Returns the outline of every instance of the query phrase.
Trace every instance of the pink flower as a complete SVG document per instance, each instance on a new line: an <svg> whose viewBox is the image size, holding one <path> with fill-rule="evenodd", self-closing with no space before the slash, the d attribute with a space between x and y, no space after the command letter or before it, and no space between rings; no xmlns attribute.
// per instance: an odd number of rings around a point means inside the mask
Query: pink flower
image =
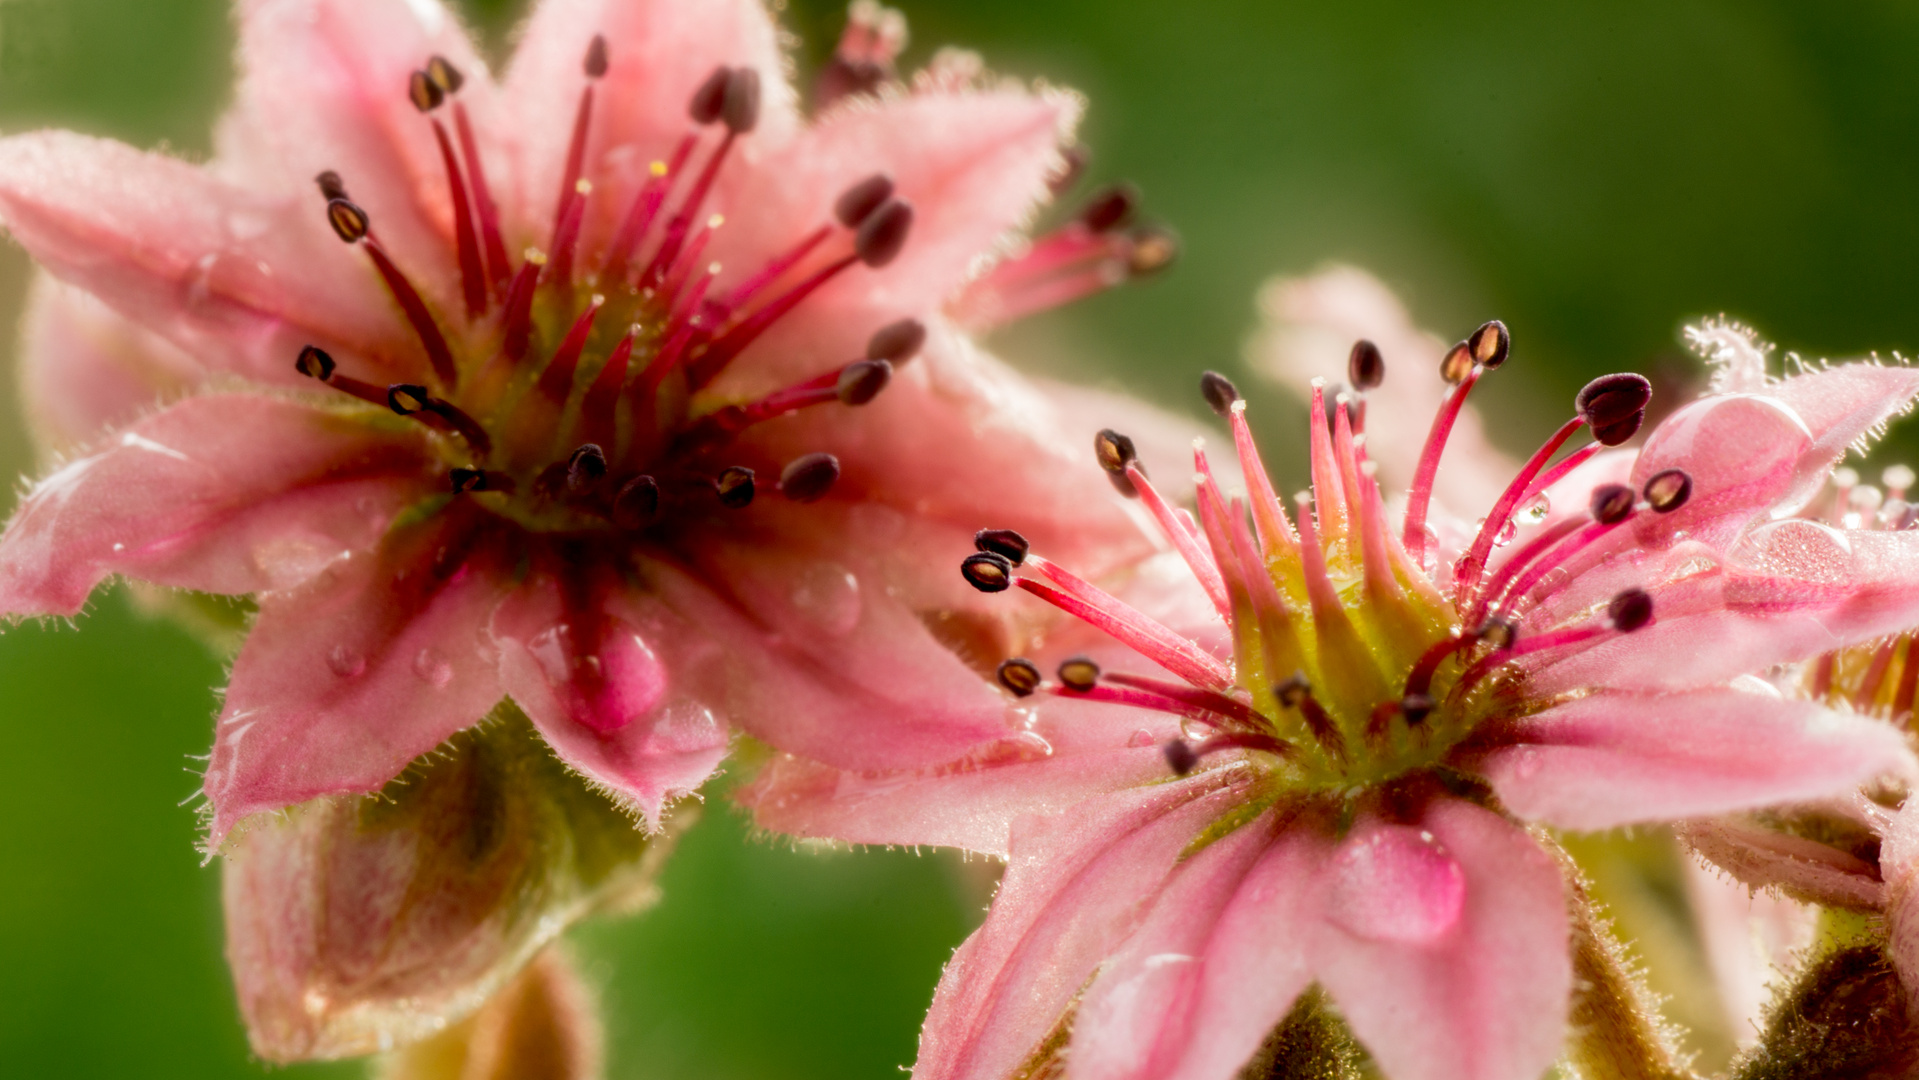
<svg viewBox="0 0 1919 1080"><path fill-rule="evenodd" d="M240 5L242 85L207 166L60 131L0 140L0 219L60 283L42 283L29 329L28 380L47 439L80 452L33 488L0 539L0 610L16 617L75 614L112 574L176 588L258 597L259 616L234 664L205 781L215 846L241 818L332 793L370 791L510 696L567 764L657 822L662 803L697 786L720 762L735 726L849 769L924 767L1005 732L1006 706L952 650L1002 624L928 556L964 552L973 520L1010 505L1054 548L1105 567L1140 550L1121 507L1068 505L1089 480L1070 396L1040 394L972 346L942 313L1067 168L1059 149L1080 111L1075 97L972 77L950 61L908 90L889 70L809 124L798 111L773 22L756 0L547 0L536 8L505 78L497 80L435 0L247 0ZM1120 256L1155 235L1131 228L1122 213L1082 218L998 266L1010 273L1048 243Z"/></svg>
<svg viewBox="0 0 1919 1080"><path fill-rule="evenodd" d="M766 827L860 842L947 843L1008 856L1007 878L986 922L949 963L925 1028L916 1078L1000 1078L1053 1059L1066 1078L1234 1077L1311 985L1320 985L1387 1077L1532 1080L1561 1052L1573 979L1564 870L1532 822L1585 831L1823 796L1914 763L1899 736L1882 726L1742 687L1740 675L1879 633L1919 616L1919 552L1908 537L1862 531L1810 534L1775 515L1807 498L1845 449L1919 392L1919 371L1853 364L1695 401L1652 432L1641 452L1604 451L1634 436L1651 390L1637 375L1606 376L1581 391L1573 418L1503 486L1485 522L1453 540L1423 528L1440 452L1471 388L1510 354L1506 328L1488 322L1438 361L1450 388L1415 465L1404 518L1390 526L1369 448L1382 356L1365 341L1351 350L1351 385L1331 409L1312 385L1312 495L1289 520L1257 456L1236 389L1209 373L1203 391L1231 425L1249 494L1228 500L1198 450L1198 521L1166 503L1116 432L1102 439L1100 461L1157 522L1172 553L1101 589L1009 530L982 531L964 576L986 592L1019 588L1082 620L1044 643L1040 660L1007 659L999 681L1032 709L1024 751L980 754L910 776L841 771L794 756L775 761L744 796ZM1584 428L1596 438L1549 468L1553 454ZM1177 559L1201 587L1176 587L1164 571Z"/></svg>

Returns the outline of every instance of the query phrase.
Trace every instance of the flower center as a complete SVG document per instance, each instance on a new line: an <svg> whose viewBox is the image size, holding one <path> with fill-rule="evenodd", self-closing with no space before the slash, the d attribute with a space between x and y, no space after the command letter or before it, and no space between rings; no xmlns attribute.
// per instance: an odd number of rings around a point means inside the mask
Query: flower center
<svg viewBox="0 0 1919 1080"><path fill-rule="evenodd" d="M750 68L719 67L693 94L688 109L691 126L668 160L654 162L601 251L583 251L580 228L597 189L587 171L597 84L610 66L605 39L596 35L585 52L582 87L548 246L509 256L468 112L457 97L465 79L445 58L433 57L409 80L408 95L430 126L445 165L464 318L452 335L382 244L370 213L352 199L346 179L330 171L317 178L330 225L343 242L361 247L417 338L431 370L430 384L374 384L355 378L316 346L302 351L298 371L434 429L448 490L536 532L643 530L682 514L744 508L769 485L796 502L824 497L840 473L831 454L806 454L785 463L775 485L728 455L734 437L759 422L822 403L864 405L886 387L895 366L915 356L926 337L923 324L908 318L875 329L865 353L834 370L742 405L707 406L698 397L740 353L820 287L857 265L879 270L897 258L910 233L915 212L883 174L849 187L818 228L722 293L714 290L722 268L703 254L725 219L706 205L737 141L752 134L760 112L760 75Z"/></svg>
<svg viewBox="0 0 1919 1080"><path fill-rule="evenodd" d="M962 569L969 582L986 593L1017 586L1104 630L1180 680L1103 671L1088 657L1062 663L1054 684L1023 657L1001 664L999 682L1018 697L1043 691L1165 711L1182 717L1185 736L1163 748L1175 772L1189 772L1210 755L1232 750L1297 786L1335 788L1383 782L1436 763L1489 716L1529 711L1513 662L1523 656L1569 650L1651 624L1650 595L1632 587L1591 610L1548 619L1555 628L1521 636L1520 619L1560 600L1568 569L1605 554L1618 529L1639 514L1671 512L1689 499L1691 479L1675 469L1653 476L1640 492L1612 483L1593 490L1586 515L1565 515L1489 570L1493 549L1511 542L1521 508L1601 447L1620 444L1637 432L1651 389L1638 375L1612 375L1590 383L1576 399L1576 414L1519 471L1441 585L1424 557L1434 544L1424 524L1433 477L1450 430L1477 378L1503 363L1510 348L1506 327L1493 321L1450 351L1441 368L1454 387L1442 403L1415 475L1402 533L1391 529L1364 442L1364 391L1381 384L1385 361L1363 340L1353 350L1349 373L1356 395L1338 394L1330 411L1317 381L1310 408L1313 491L1296 496L1297 514L1289 519L1260 461L1237 390L1222 375L1206 373L1201 392L1230 426L1248 490L1244 500L1223 495L1201 446L1195 445L1197 518L1168 504L1145 475L1130 439L1109 430L1098 435L1095 454L1121 493L1139 500L1195 574L1231 634L1232 662L1031 551L1022 536L1007 530L983 530ZM1596 440L1548 469L1551 459L1580 427L1591 427Z"/></svg>

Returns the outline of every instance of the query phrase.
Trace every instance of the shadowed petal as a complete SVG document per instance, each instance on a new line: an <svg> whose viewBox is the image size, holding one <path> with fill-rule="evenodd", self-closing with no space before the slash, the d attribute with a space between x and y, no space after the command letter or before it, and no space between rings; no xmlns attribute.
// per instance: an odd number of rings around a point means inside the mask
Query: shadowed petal
<svg viewBox="0 0 1919 1080"><path fill-rule="evenodd" d="M183 161L68 132L40 132L0 140L0 216L9 231L52 275L97 295L120 314L165 337L211 368L234 371L269 382L294 383L293 361L304 344L313 343L361 357L393 374L424 373L425 365L372 272L329 232L319 205L266 196L222 181Z"/></svg>
<svg viewBox="0 0 1919 1080"><path fill-rule="evenodd" d="M1536 1080L1559 1054L1572 982L1564 891L1558 867L1526 833L1496 815L1462 801L1441 798L1429 807L1415 829L1364 821L1343 840L1327 871L1327 918L1311 941L1315 974L1385 1074L1397 1080ZM1370 896L1370 904L1342 903Z"/></svg>
<svg viewBox="0 0 1919 1080"><path fill-rule="evenodd" d="M1877 910L1883 907L1885 885L1878 879L1879 867L1821 842L1730 819L1704 819L1679 825L1675 831L1698 854L1751 890L1770 889L1804 902L1861 910Z"/></svg>
<svg viewBox="0 0 1919 1080"><path fill-rule="evenodd" d="M221 394L188 399L127 429L91 455L69 463L31 489L0 539L0 610L13 615L76 614L99 581L121 572L157 584L225 594L292 588L352 553L374 545L398 510L418 497L423 448L417 435L369 427L361 418L265 395Z"/></svg>
<svg viewBox="0 0 1919 1080"><path fill-rule="evenodd" d="M638 808L650 826L657 829L665 801L691 792L712 773L726 753L730 735L710 708L673 683L674 659L713 648L701 630L678 619L645 596L605 582L579 586L594 591L590 602L568 610L562 585L544 576L514 591L495 616L492 633L501 653L501 677L506 691L519 703L562 759L585 776Z"/></svg>
<svg viewBox="0 0 1919 1080"><path fill-rule="evenodd" d="M946 967L922 1033L914 1080L949 1080L1012 1075L1062 1021L1085 982L1139 922L1189 842L1244 794L1208 775L1168 785L1125 792L1088 802L1073 814L1024 819L1017 827L1007 874L987 921L963 944Z"/></svg>
<svg viewBox="0 0 1919 1080"><path fill-rule="evenodd" d="M1512 813L1565 828L1598 829L1638 822L1687 818L1835 794L1883 773L1911 771L1914 762L1897 731L1889 726L1834 713L1816 704L1726 689L1680 694L1598 693L1505 725L1480 768Z"/></svg>
<svg viewBox="0 0 1919 1080"><path fill-rule="evenodd" d="M485 552L453 567L436 566L440 553L466 546L465 523L443 516L395 534L373 553L336 565L297 592L261 596L259 616L235 664L204 785L214 811L208 847L215 847L240 818L331 793L373 791L455 732L478 721L501 697L497 658L485 635L502 590L494 570L476 563Z"/></svg>

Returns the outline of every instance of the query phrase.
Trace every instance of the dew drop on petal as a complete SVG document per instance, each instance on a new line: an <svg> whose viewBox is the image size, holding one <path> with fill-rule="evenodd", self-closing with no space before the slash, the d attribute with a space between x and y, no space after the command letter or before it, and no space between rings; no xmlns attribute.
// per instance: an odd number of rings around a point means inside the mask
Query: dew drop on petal
<svg viewBox="0 0 1919 1080"><path fill-rule="evenodd" d="M434 647L428 646L420 649L414 658L412 668L415 675L436 689L445 687L451 682L453 675L453 666L444 654Z"/></svg>
<svg viewBox="0 0 1919 1080"><path fill-rule="evenodd" d="M842 636L852 631L860 620L862 605L859 580L845 567L833 562L819 562L808 566L799 576L789 597L796 613L814 627L832 636Z"/></svg>
<svg viewBox="0 0 1919 1080"><path fill-rule="evenodd" d="M335 645L327 655L327 667L337 676L344 678L353 678L363 674L367 665L366 657L360 652L345 645Z"/></svg>
<svg viewBox="0 0 1919 1080"><path fill-rule="evenodd" d="M1155 740L1151 732L1142 728L1134 731L1129 738L1127 745L1132 748L1141 748L1154 745Z"/></svg>
<svg viewBox="0 0 1919 1080"><path fill-rule="evenodd" d="M1052 746L1043 736L1031 731L1022 731L990 744L975 753L969 763L980 766L1012 764L1043 759L1051 756L1054 751Z"/></svg>
<svg viewBox="0 0 1919 1080"><path fill-rule="evenodd" d="M526 645L559 705L570 719L601 735L610 735L657 708L667 688L664 670L651 649L632 626L616 618L608 618L602 628L595 651L582 653L573 627L560 623L531 638Z"/></svg>
<svg viewBox="0 0 1919 1080"><path fill-rule="evenodd" d="M1848 582L1853 575L1853 558L1850 541L1842 532L1821 523L1800 519L1786 519L1761 525L1742 538L1734 553L1734 560L1766 572L1815 582L1836 584Z"/></svg>
<svg viewBox="0 0 1919 1080"><path fill-rule="evenodd" d="M1535 525L1545 520L1551 510L1551 504L1549 499L1546 495L1542 494L1530 505L1518 512L1514 519L1521 525Z"/></svg>
<svg viewBox="0 0 1919 1080"><path fill-rule="evenodd" d="M1354 831L1335 852L1330 869L1329 919L1361 939L1418 944L1436 941L1459 924L1464 906L1466 884L1463 869L1429 833L1403 825L1381 825Z"/></svg>

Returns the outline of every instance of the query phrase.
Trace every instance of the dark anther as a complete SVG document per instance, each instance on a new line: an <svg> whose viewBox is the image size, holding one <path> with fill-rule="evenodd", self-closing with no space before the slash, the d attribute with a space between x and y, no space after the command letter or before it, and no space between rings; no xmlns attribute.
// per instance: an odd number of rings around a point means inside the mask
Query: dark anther
<svg viewBox="0 0 1919 1080"><path fill-rule="evenodd" d="M1473 360L1488 370L1495 369L1505 362L1510 352L1510 334L1504 323L1496 319L1482 324L1467 340Z"/></svg>
<svg viewBox="0 0 1919 1080"><path fill-rule="evenodd" d="M333 198L326 204L329 223L341 240L350 244L358 242L367 236L370 225L369 219L364 210L345 198Z"/></svg>
<svg viewBox="0 0 1919 1080"><path fill-rule="evenodd" d="M1061 663L1057 671L1058 681L1070 690L1083 693L1094 689L1101 674L1100 666L1088 656L1080 655L1069 658Z"/></svg>
<svg viewBox="0 0 1919 1080"><path fill-rule="evenodd" d="M914 219L914 211L910 203L897 199L889 199L869 214L859 227L855 235L854 248L859 259L869 267L877 268L884 267L896 258L905 244Z"/></svg>
<svg viewBox="0 0 1919 1080"><path fill-rule="evenodd" d="M1679 509L1689 500L1693 484L1688 473L1680 469L1668 469L1656 474L1648 480L1643 489L1644 498L1653 510L1660 513L1666 513Z"/></svg>
<svg viewBox="0 0 1919 1080"><path fill-rule="evenodd" d="M1174 739L1162 745L1162 752L1169 767L1177 776L1187 776L1197 766L1199 759L1197 751L1185 739Z"/></svg>
<svg viewBox="0 0 1919 1080"><path fill-rule="evenodd" d="M1474 366L1472 352L1467 342L1461 342L1452 347L1441 361L1440 370L1442 377L1448 384L1457 385L1464 381L1471 372Z"/></svg>
<svg viewBox="0 0 1919 1080"><path fill-rule="evenodd" d="M722 98L720 116L731 133L738 135L751 132L756 127L761 101L761 81L757 71L750 68L738 68L730 73Z"/></svg>
<svg viewBox="0 0 1919 1080"><path fill-rule="evenodd" d="M387 402L392 411L403 416L411 416L428 408L432 399L426 387L415 384L396 383L389 386L387 392Z"/></svg>
<svg viewBox="0 0 1919 1080"><path fill-rule="evenodd" d="M816 452L796 458L787 464L781 473L780 490L787 499L800 503L812 503L825 496L839 478L842 469L838 459L830 453Z"/></svg>
<svg viewBox="0 0 1919 1080"><path fill-rule="evenodd" d="M722 470L713 483L721 505L731 509L741 509L751 504L756 492L756 478L753 470L738 465Z"/></svg>
<svg viewBox="0 0 1919 1080"><path fill-rule="evenodd" d="M1495 651L1503 651L1511 648L1515 641L1518 633L1516 625L1510 621L1499 617L1489 617L1476 630L1474 636Z"/></svg>
<svg viewBox="0 0 1919 1080"><path fill-rule="evenodd" d="M1169 229L1158 226L1146 226L1134 231L1132 249L1128 261L1128 271L1132 276L1143 277L1163 270L1175 261L1180 251L1179 237Z"/></svg>
<svg viewBox="0 0 1919 1080"><path fill-rule="evenodd" d="M1005 557L993 552L979 552L965 558L962 562L962 576L980 592L993 593L1004 591L1011 586L1014 578L1012 563Z"/></svg>
<svg viewBox="0 0 1919 1080"><path fill-rule="evenodd" d="M327 352L313 345L303 347L296 361L296 370L301 374L324 382L330 379L336 368L334 360Z"/></svg>
<svg viewBox="0 0 1919 1080"><path fill-rule="evenodd" d="M1095 233L1104 233L1127 224L1132 219L1139 201L1139 193L1131 185L1122 183L1105 188L1095 193L1079 215L1079 220L1086 228Z"/></svg>
<svg viewBox="0 0 1919 1080"><path fill-rule="evenodd" d="M480 469L457 467L449 471L451 491L456 494L488 490L487 473Z"/></svg>
<svg viewBox="0 0 1919 1080"><path fill-rule="evenodd" d="M854 406L863 405L871 401L888 385L893 371L892 364L886 360L861 360L848 365L842 369L836 387L836 392L840 401L845 404Z"/></svg>
<svg viewBox="0 0 1919 1080"><path fill-rule="evenodd" d="M1615 629L1629 633L1642 628L1650 623L1653 617L1653 598L1642 589L1630 588L1617 595L1608 604L1607 613Z"/></svg>
<svg viewBox="0 0 1919 1080"><path fill-rule="evenodd" d="M616 524L624 528L637 529L651 523L658 514L661 501L660 489L655 479L648 475L640 475L632 478L622 485L613 500L612 517Z"/></svg>
<svg viewBox="0 0 1919 1080"><path fill-rule="evenodd" d="M974 542L977 551L997 554L1014 566L1022 565L1030 549L1029 542L1018 532L1008 529L983 529L975 533Z"/></svg>
<svg viewBox="0 0 1919 1080"><path fill-rule="evenodd" d="M1592 431L1595 441L1604 446L1618 446L1632 438L1643 424L1646 415L1643 410L1609 424L1594 426Z"/></svg>
<svg viewBox="0 0 1919 1080"><path fill-rule="evenodd" d="M1275 695L1280 704L1289 708L1297 708L1310 694L1310 683L1302 673L1297 673L1275 687Z"/></svg>
<svg viewBox="0 0 1919 1080"><path fill-rule="evenodd" d="M1200 386L1202 396L1211 409L1222 418L1229 416L1233 404L1241 398L1234 384L1225 376L1217 372L1208 370L1201 375Z"/></svg>
<svg viewBox="0 0 1919 1080"><path fill-rule="evenodd" d="M895 186L891 177L883 173L877 173L845 189L834 203L834 215L841 225L850 229L858 228L868 217L894 194Z"/></svg>
<svg viewBox="0 0 1919 1080"><path fill-rule="evenodd" d="M445 103L446 91L425 70L416 70L409 75L408 92L409 99L420 112L430 112Z"/></svg>
<svg viewBox="0 0 1919 1080"><path fill-rule="evenodd" d="M1386 368L1383 356L1377 346L1369 340L1359 339L1353 346L1349 355L1349 382L1355 390L1362 392L1374 389L1383 383Z"/></svg>
<svg viewBox="0 0 1919 1080"><path fill-rule="evenodd" d="M331 170L321 172L315 178L315 182L325 199L330 202L337 199L344 200L347 196L343 180L338 172Z"/></svg>
<svg viewBox="0 0 1919 1080"><path fill-rule="evenodd" d="M1652 397L1652 387L1647 379L1635 373L1616 373L1598 378L1590 382L1575 396L1576 412L1594 426L1611 423L1644 410Z"/></svg>
<svg viewBox="0 0 1919 1080"><path fill-rule="evenodd" d="M1095 440L1096 460L1105 471L1116 490L1128 497L1137 497L1137 490L1125 473L1127 466L1137 461L1137 454L1131 438L1106 428L1097 434Z"/></svg>
<svg viewBox="0 0 1919 1080"><path fill-rule="evenodd" d="M1433 698L1424 694L1406 694L1399 703L1399 709L1407 725L1419 725L1429 716L1437 704Z"/></svg>
<svg viewBox="0 0 1919 1080"><path fill-rule="evenodd" d="M577 494L589 489L607 474L608 464L604 451L598 444L586 443L577 448L569 458L566 480L568 490Z"/></svg>
<svg viewBox="0 0 1919 1080"><path fill-rule="evenodd" d="M721 118L728 86L732 73L731 69L723 65L716 68L694 93L689 104L689 116L697 123L704 125L712 124Z"/></svg>
<svg viewBox="0 0 1919 1080"><path fill-rule="evenodd" d="M603 34L596 34L591 41L583 61L583 73L592 80L604 77L608 70L609 62L607 42Z"/></svg>
<svg viewBox="0 0 1919 1080"><path fill-rule="evenodd" d="M1015 657L1004 661L997 667L996 676L1000 685L1018 697L1030 696L1040 687L1043 677L1039 669L1031 661L1024 658Z"/></svg>
<svg viewBox="0 0 1919 1080"><path fill-rule="evenodd" d="M425 71L429 78L448 96L457 94L464 84L465 77L454 65L443 56L436 54L429 59Z"/></svg>
<svg viewBox="0 0 1919 1080"><path fill-rule="evenodd" d="M886 325L875 332L869 340L866 352L867 359L888 361L897 367L916 356L924 345L927 335L927 328L919 320L907 318Z"/></svg>
<svg viewBox="0 0 1919 1080"><path fill-rule="evenodd" d="M1058 196L1071 189L1083 175L1091 157L1090 149L1084 144L1076 144L1061 150L1062 169L1048 180L1048 186L1053 195Z"/></svg>
<svg viewBox="0 0 1919 1080"><path fill-rule="evenodd" d="M1595 488L1590 496L1589 509L1594 520L1607 525L1617 524L1631 515L1636 501L1636 495L1630 487L1618 484L1605 484Z"/></svg>

